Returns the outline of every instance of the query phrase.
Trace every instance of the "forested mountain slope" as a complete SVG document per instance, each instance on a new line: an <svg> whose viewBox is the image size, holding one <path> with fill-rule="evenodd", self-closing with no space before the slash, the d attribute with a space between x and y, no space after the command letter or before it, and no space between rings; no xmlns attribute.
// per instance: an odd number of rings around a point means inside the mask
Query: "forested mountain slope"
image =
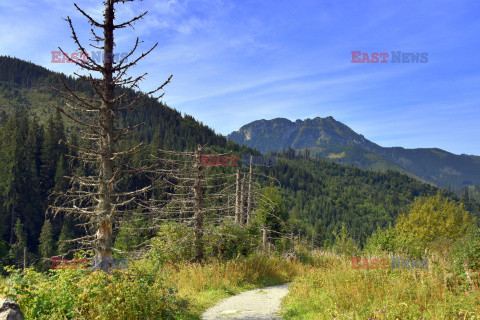
<svg viewBox="0 0 480 320"><path fill-rule="evenodd" d="M480 185L480 156L456 155L440 149L432 148L407 149L399 147L385 148L373 143L344 124L331 117L318 118L292 121L282 118L278 118L270 120L258 120L242 126L238 131L233 132L227 136L228 139L237 143L257 149L262 152L279 151L283 149L307 150L311 155L320 155L324 158L349 165L354 165L360 168L384 171L391 169L398 171L442 187L450 187L455 190Z"/></svg>
<svg viewBox="0 0 480 320"><path fill-rule="evenodd" d="M62 104L62 98L49 85L58 84L57 74L35 65L15 58L0 57L0 252L6 257L5 251L19 241L15 231L18 227L24 231L28 254L33 256L37 253L41 227L46 217L46 207L54 201L48 196L54 191L65 191L68 183L61 177L75 170L88 170L66 156L73 151L57 143L60 139L69 141L73 144L80 144L75 125L60 116L52 106ZM378 226L390 224L418 195L432 195L440 191L436 188L392 171L381 173L362 170L322 160L305 159L289 150L280 154L279 165L269 168L255 168L256 172L274 177L279 181L284 199L282 218L285 231L313 236L317 245L332 243L336 231L345 223L355 239L360 242ZM229 152L238 154L259 153L230 141L188 115L183 116L177 111L152 99L149 104L130 114L126 113L117 120L122 124L146 123L137 133L134 140L146 142L147 151L136 156L131 162L137 162L148 157L151 152L158 148L181 150L191 149L198 144L210 146L207 152L216 153ZM53 223L55 240L69 238L80 231L74 228L72 220L47 216ZM70 86L80 94L93 96L88 84L79 80L63 76ZM478 203L468 198L459 199L452 193L442 191L445 195L466 203L472 214L477 215L480 211ZM122 187L129 189L145 182L126 177ZM23 255L23 247L18 247L19 252ZM232 171L236 168L223 168ZM246 167L240 168L246 173Z"/></svg>

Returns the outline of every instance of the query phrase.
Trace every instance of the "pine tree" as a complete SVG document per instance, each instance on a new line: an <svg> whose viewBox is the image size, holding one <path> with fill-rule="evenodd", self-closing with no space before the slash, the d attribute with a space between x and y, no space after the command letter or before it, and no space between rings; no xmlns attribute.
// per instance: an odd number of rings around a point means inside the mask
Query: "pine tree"
<svg viewBox="0 0 480 320"><path fill-rule="evenodd" d="M58 243L58 248L57 253L60 255L67 255L73 248L72 244L65 241L73 239L72 238L72 233L70 229L70 225L68 222L64 223L59 236Z"/></svg>
<svg viewBox="0 0 480 320"><path fill-rule="evenodd" d="M53 228L50 220L46 219L43 225L39 239L39 255L41 259L40 264L41 268L45 270L50 266L49 259L54 255L55 251L55 243L53 237Z"/></svg>
<svg viewBox="0 0 480 320"><path fill-rule="evenodd" d="M54 190L58 192L63 191L65 191L68 187L68 181L63 177L67 176L67 172L68 170L66 162L65 157L64 155L60 155L56 170L54 182L55 182Z"/></svg>
<svg viewBox="0 0 480 320"><path fill-rule="evenodd" d="M25 233L24 226L20 218L16 222L14 230L16 241L12 246L12 251L14 260L17 265L22 265L24 260L24 251L27 247L27 234Z"/></svg>

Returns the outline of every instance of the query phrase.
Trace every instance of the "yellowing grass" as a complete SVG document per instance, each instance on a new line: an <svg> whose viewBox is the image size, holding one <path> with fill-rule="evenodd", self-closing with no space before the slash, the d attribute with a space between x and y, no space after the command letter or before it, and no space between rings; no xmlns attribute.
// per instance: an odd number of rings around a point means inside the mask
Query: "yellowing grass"
<svg viewBox="0 0 480 320"><path fill-rule="evenodd" d="M480 290L466 292L449 282L444 266L432 265L429 269L423 270L374 269L352 269L350 260L338 258L334 259L328 258L327 262L321 262L318 267L312 268L295 280L284 304L285 315L284 319L425 319L480 319Z"/></svg>
<svg viewBox="0 0 480 320"><path fill-rule="evenodd" d="M180 296L193 301L197 311L203 310L215 304L220 299L237 293L245 290L292 281L294 277L301 273L305 270L305 266L298 262L291 262L279 257L258 255L247 258L240 258L224 262L217 260L212 260L204 264L172 264L163 266L162 275L168 285L176 287Z"/></svg>

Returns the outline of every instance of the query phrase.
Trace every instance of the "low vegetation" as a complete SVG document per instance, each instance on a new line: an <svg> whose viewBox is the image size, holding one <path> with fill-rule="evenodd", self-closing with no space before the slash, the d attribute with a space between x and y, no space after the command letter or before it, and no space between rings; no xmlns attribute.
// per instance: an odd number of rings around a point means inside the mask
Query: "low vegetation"
<svg viewBox="0 0 480 320"><path fill-rule="evenodd" d="M248 289L288 282L303 271L304 267L301 263L288 261L278 256L270 256L259 254L253 254L248 257L240 257L227 261L213 259L202 264L183 262L160 264L152 260L135 261L128 270L118 270L109 274L102 272L77 269L53 270L48 273L43 273L30 269L22 271L10 269L10 277L5 283L1 283L4 295L19 302L26 319L130 319L200 319L200 313L223 298Z"/></svg>
<svg viewBox="0 0 480 320"><path fill-rule="evenodd" d="M285 319L392 319L480 319L480 283L476 282L471 286L452 275L451 268L447 262L441 261L430 262L428 269L353 269L351 260L346 258L320 257L318 264L296 279L290 288L290 293L284 303Z"/></svg>

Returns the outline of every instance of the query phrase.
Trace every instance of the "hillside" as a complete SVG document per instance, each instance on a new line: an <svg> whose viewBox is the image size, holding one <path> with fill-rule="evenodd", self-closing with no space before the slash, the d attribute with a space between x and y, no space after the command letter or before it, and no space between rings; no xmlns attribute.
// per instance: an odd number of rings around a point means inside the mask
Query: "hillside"
<svg viewBox="0 0 480 320"><path fill-rule="evenodd" d="M237 143L257 149L263 153L291 148L303 152L307 150L312 155L320 155L324 158L349 165L354 165L360 168L378 170L384 172L390 169L398 171L442 187L450 187L456 190L470 186L480 185L480 156L456 155L440 149L432 148L407 149L399 147L382 147L370 141L347 126L331 117L323 118L318 117L313 119L291 121L283 118L278 118L271 120L258 120L243 126L237 131L233 132L227 136L228 139Z"/></svg>
<svg viewBox="0 0 480 320"><path fill-rule="evenodd" d="M48 196L52 190L63 190L67 187L61 177L77 169L74 164L67 165L65 154L70 152L56 142L64 136L74 144L76 126L55 114L52 106L63 103L61 98L49 85L58 84L57 77L62 76L77 93L87 96L93 95L88 85L82 81L54 73L36 65L13 58L0 57L0 160L2 164L0 172L0 232L5 246L12 238L12 212L23 222L27 236L29 253L36 254L40 230L39 226L44 219L45 209L51 200ZM439 192L437 188L393 171L383 173L362 170L326 161L310 160L286 152L280 154L279 166L271 168L255 168L256 172L276 178L280 183L283 200L282 222L284 230L315 237L317 245L333 242L334 234L342 225L346 225L355 239L360 243L379 226L385 226L394 221L418 195L433 195ZM190 149L199 144L207 144L211 152L256 153L253 150L230 141L188 115L184 115L160 102L152 100L146 105L132 113L124 114L116 120L123 124L145 123L136 134L135 139L145 142L151 149L162 148L181 150ZM383 170L392 169L401 170L398 164L372 152L367 152L364 148L381 148L328 117L324 122L325 129L323 139L336 142L338 146L318 145L310 149L308 136L302 134L293 140L287 134L282 137L295 146L308 152L328 152L329 158L350 159L357 161L371 161ZM445 192L445 196L463 201L476 217L480 211L478 203L466 198L459 199L453 193ZM64 220L57 217L53 222L54 238L58 238L65 225ZM282 128L278 134L287 130L293 131L296 125L284 119L278 124ZM131 189L143 182L126 178L124 188ZM132 161L143 160L149 154L138 154ZM314 129L302 129L304 133L310 132L314 137ZM287 144L278 139L278 148ZM315 118L308 127L314 128ZM234 168L223 168L233 173Z"/></svg>

